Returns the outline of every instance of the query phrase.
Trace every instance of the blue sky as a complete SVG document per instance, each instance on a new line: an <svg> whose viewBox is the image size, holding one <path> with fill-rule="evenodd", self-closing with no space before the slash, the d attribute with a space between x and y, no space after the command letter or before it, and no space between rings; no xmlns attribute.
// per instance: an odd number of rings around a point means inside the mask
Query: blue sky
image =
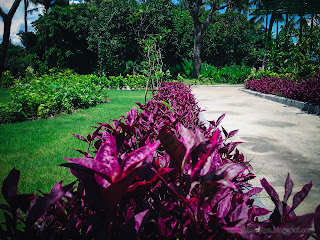
<svg viewBox="0 0 320 240"><path fill-rule="evenodd" d="M24 5L22 0L13 18L11 28L11 34L10 38L13 44L17 45L21 45L19 37L16 34L21 30L25 31L24 30ZM40 5L36 7L38 7L40 11L35 11L31 14L28 14L28 31L32 31L32 29L31 22L37 19L39 14L42 13L43 9ZM14 1L15 0L0 0L1 2L1 7L5 13L8 13ZM3 37L3 33L4 27L2 18L0 18L0 41L2 42ZM31 2L29 9L34 9L35 7Z"/></svg>

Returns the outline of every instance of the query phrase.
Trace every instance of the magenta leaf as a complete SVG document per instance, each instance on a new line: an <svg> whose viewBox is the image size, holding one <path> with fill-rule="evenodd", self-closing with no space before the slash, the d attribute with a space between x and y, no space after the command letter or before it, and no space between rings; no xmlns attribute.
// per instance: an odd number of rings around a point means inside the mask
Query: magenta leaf
<svg viewBox="0 0 320 240"><path fill-rule="evenodd" d="M225 138L228 138L229 135L227 131L222 127L221 127L223 132L225 136Z"/></svg>
<svg viewBox="0 0 320 240"><path fill-rule="evenodd" d="M141 226L149 210L148 208L147 210L145 210L139 213L134 216L135 220L135 229L137 233L141 230Z"/></svg>
<svg viewBox="0 0 320 240"><path fill-rule="evenodd" d="M292 192L293 185L293 181L291 179L289 173L288 173L285 184L285 190L284 199L283 201L286 205L287 203L287 202Z"/></svg>
<svg viewBox="0 0 320 240"><path fill-rule="evenodd" d="M111 179L112 173L112 169L109 168L109 166L102 164L104 163L99 162L94 159L90 158L65 158L66 160L77 164L92 170L103 176L105 178L110 182L112 182L112 177Z"/></svg>
<svg viewBox="0 0 320 240"><path fill-rule="evenodd" d="M230 222L234 222L239 220L246 219L248 218L248 214L249 208L245 203L241 203L243 204L238 205L234 211L233 210L231 214L230 215Z"/></svg>
<svg viewBox="0 0 320 240"><path fill-rule="evenodd" d="M180 123L177 124L177 129L180 134L180 141L182 141L185 146L187 150L188 151L193 148L196 143L195 140L195 135L191 129L187 129Z"/></svg>
<svg viewBox="0 0 320 240"><path fill-rule="evenodd" d="M222 219L226 217L226 216L229 212L231 207L231 201L232 197L231 195L227 195L226 197L221 200L218 204L217 211L216 215L217 217Z"/></svg>
<svg viewBox="0 0 320 240"><path fill-rule="evenodd" d="M80 140L81 140L88 143L89 142L85 137L75 134L71 134L74 136Z"/></svg>
<svg viewBox="0 0 320 240"><path fill-rule="evenodd" d="M230 138L237 134L239 130L235 130L231 131L228 135L228 138Z"/></svg>
<svg viewBox="0 0 320 240"><path fill-rule="evenodd" d="M159 138L161 142L161 143L165 150L170 156L172 158L176 165L176 169L180 171L182 164L182 162L186 153L186 148L182 142L177 139L174 135L167 131L167 127L165 126L160 130L159 134Z"/></svg>
<svg viewBox="0 0 320 240"><path fill-rule="evenodd" d="M216 130L211 138L210 137L211 146L207 153L201 156L199 160L197 162L195 166L192 171L190 179L191 183L192 182L196 179L197 179L202 169L205 165L207 161L209 156L211 155L216 147L219 134L219 130Z"/></svg>
<svg viewBox="0 0 320 240"><path fill-rule="evenodd" d="M282 204L279 199L279 197L277 193L274 189L268 182L264 177L261 181L260 179L261 184L266 191L269 195L276 206L279 213L282 217L283 211L283 209Z"/></svg>
<svg viewBox="0 0 320 240"><path fill-rule="evenodd" d="M255 187L251 189L247 192L244 194L247 195L249 197L250 197L259 193L264 189L259 187Z"/></svg>
<svg viewBox="0 0 320 240"><path fill-rule="evenodd" d="M113 180L118 175L120 171L120 168L118 163L117 154L117 148L115 139L112 135L108 133L107 135L107 139L101 145L99 149L96 154L95 160L101 163L106 166L107 170L104 172L108 172L107 176Z"/></svg>
<svg viewBox="0 0 320 240"><path fill-rule="evenodd" d="M124 176L129 174L138 164L143 162L149 155L154 153L154 152L158 147L160 145L160 141L157 141L151 144L140 148L132 152L124 158L123 163L122 161L121 168L123 169L124 175Z"/></svg>
<svg viewBox="0 0 320 240"><path fill-rule="evenodd" d="M258 207L260 208L255 208L255 215L257 216L261 216L266 215L270 213L270 211L264 208L262 208Z"/></svg>
<svg viewBox="0 0 320 240"><path fill-rule="evenodd" d="M51 190L50 194L47 195L43 197L39 197L35 202L28 213L27 212L26 224L27 228L29 227L41 217L46 214L46 213L49 209L50 205L51 205L58 201L63 197L64 197L67 192L74 186L75 182L69 184L64 187L62 187L62 181L59 183L54 185Z"/></svg>
<svg viewBox="0 0 320 240"><path fill-rule="evenodd" d="M224 118L226 114L222 114L217 120L215 123L215 127L218 127L221 122Z"/></svg>
<svg viewBox="0 0 320 240"><path fill-rule="evenodd" d="M301 191L298 192L294 195L293 200L291 211L293 211L305 198L308 194L312 187L312 181L309 183L304 185Z"/></svg>

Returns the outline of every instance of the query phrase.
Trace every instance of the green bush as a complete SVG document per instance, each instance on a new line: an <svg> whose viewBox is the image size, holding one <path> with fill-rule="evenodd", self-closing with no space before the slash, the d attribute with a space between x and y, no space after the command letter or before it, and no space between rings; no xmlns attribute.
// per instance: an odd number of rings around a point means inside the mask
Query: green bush
<svg viewBox="0 0 320 240"><path fill-rule="evenodd" d="M248 76L245 81L255 79L267 78L274 77L281 79L279 78L285 78L296 79L296 78L293 74L289 73L277 73L272 71L268 69L264 70L265 69L259 69L258 71L254 68L253 68Z"/></svg>
<svg viewBox="0 0 320 240"><path fill-rule="evenodd" d="M27 83L23 80L17 81L11 92L12 100L8 103L0 105L0 109L1 123L10 122L14 122L37 118L46 118L63 112L70 113L74 110L80 108L87 108L104 101L107 97L107 89L103 84L99 84L100 80L97 76L91 75L79 75L75 74L69 70L64 71L64 72L51 75L45 75L38 77L29 78Z"/></svg>
<svg viewBox="0 0 320 240"><path fill-rule="evenodd" d="M0 87L6 87L4 88L11 87L14 85L15 80L13 76L11 75L10 71L6 71L2 72L2 75L0 81Z"/></svg>
<svg viewBox="0 0 320 240"><path fill-rule="evenodd" d="M200 82L207 83L221 83L236 84L243 83L244 81L250 73L251 69L247 66L243 65L240 66L236 65L222 67L218 67L210 65L206 63L203 63L201 69L201 78L199 75L199 78Z"/></svg>

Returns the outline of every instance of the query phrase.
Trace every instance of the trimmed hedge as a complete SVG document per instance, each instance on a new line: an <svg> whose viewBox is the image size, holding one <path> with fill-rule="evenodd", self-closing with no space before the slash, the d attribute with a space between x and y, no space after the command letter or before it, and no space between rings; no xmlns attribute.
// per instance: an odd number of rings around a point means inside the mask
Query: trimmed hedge
<svg viewBox="0 0 320 240"><path fill-rule="evenodd" d="M300 101L313 103L319 105L320 105L320 71L315 77L304 80L297 81L290 78L267 77L263 77L259 79L250 79L245 82L245 88L256 91L268 94L273 94L279 96L288 98Z"/></svg>

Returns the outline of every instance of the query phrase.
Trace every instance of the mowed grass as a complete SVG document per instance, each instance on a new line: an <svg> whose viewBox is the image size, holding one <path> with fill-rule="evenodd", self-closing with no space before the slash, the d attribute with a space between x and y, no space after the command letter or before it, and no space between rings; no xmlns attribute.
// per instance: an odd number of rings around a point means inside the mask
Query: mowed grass
<svg viewBox="0 0 320 240"><path fill-rule="evenodd" d="M64 115L48 119L41 119L33 121L10 124L0 125L0 151L1 155L0 164L0 185L13 167L21 171L20 180L18 187L18 193L34 193L38 190L45 192L49 192L54 183L60 182L63 178L64 184L72 182L75 178L70 174L68 169L57 165L67 162L62 157L82 157L81 154L70 149L71 148L86 150L87 144L70 135L73 133L85 136L92 133L95 129L89 126L98 126L94 123L101 122L106 122L113 119L117 119L136 105L134 102L144 102L144 90L131 91L109 90L109 97L112 102L100 104L85 110L80 110L73 114L69 115ZM4 201L2 196L0 196L0 202Z"/></svg>

